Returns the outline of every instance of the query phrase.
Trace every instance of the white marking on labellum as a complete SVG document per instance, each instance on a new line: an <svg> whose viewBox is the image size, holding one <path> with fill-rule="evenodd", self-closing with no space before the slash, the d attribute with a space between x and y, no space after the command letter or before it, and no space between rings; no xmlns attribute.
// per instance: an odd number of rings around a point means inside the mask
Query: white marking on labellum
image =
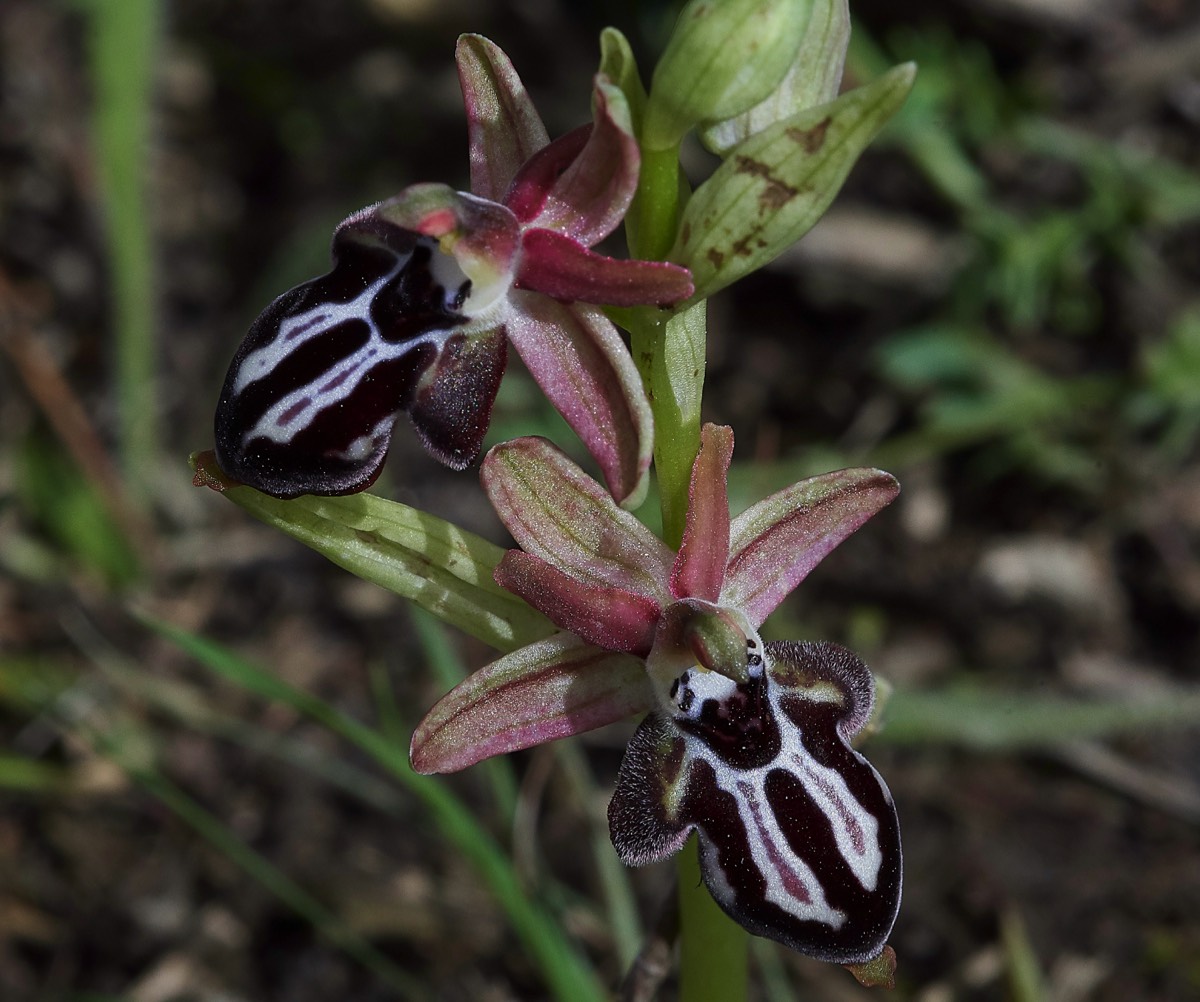
<svg viewBox="0 0 1200 1002"><path fill-rule="evenodd" d="M394 422L394 418L390 415L384 419L369 433L354 439L345 450L332 452L334 457L351 463L362 462L372 455L389 433Z"/></svg>
<svg viewBox="0 0 1200 1002"><path fill-rule="evenodd" d="M800 780L809 796L828 819L840 853L863 888L870 892L876 889L883 860L883 855L878 836L879 824L874 815L863 807L850 791L843 777L836 771L818 763L805 753L792 751L789 756L793 766L792 773Z"/></svg>
<svg viewBox="0 0 1200 1002"><path fill-rule="evenodd" d="M692 735L687 742L687 758L705 760L712 768L716 785L736 801L740 821L747 834L752 864L766 883L765 898L799 920L819 922L837 931L848 921L847 913L829 905L820 877L791 846L765 790L769 774L781 770L796 778L814 807L828 820L834 845L855 878L868 893L876 890L884 861L878 819L852 793L845 779L834 769L817 761L803 744L803 732L782 709L781 701L788 691L771 678L770 659L754 653L747 656L752 685L766 676L767 705L779 732L780 751L771 758L752 767L735 767L700 736ZM679 676L669 689L669 708L676 720L694 724L728 722L746 709L737 683L724 676L695 666ZM736 893L724 873L715 882L714 893L728 893L731 901ZM719 869L715 851L710 853L713 879ZM853 756L873 770L859 754Z"/></svg>
<svg viewBox="0 0 1200 1002"><path fill-rule="evenodd" d="M718 785L735 795L742 822L750 836L749 843L754 864L767 883L765 898L802 921L816 921L839 930L847 919L846 913L829 905L820 880L804 860L791 849L767 800L763 784L767 772L760 768L730 787L718 771Z"/></svg>
<svg viewBox="0 0 1200 1002"><path fill-rule="evenodd" d="M271 341L249 353L241 362L232 389L235 395L240 394L251 383L270 376L294 350L308 341L345 322L360 319L370 323L370 306L375 297L410 262L411 252L401 256L397 255L397 263L389 273L365 288L353 299L345 303L323 301L305 312L286 318Z"/></svg>
<svg viewBox="0 0 1200 1002"><path fill-rule="evenodd" d="M431 344L440 352L449 336L462 329L454 326L426 331L417 336L397 343L386 340L372 317L371 307L377 295L407 267L412 254L397 255L397 262L390 272L364 288L355 298L345 303L324 302L310 310L287 319L271 342L257 349L244 358L233 387L236 395L256 380L270 376L296 348L344 323L364 323L370 335L356 351L340 359L308 381L275 401L242 435L243 447L258 437L285 445L313 422L321 412L348 399L375 366L402 357L422 345ZM340 454L342 459L353 460L366 458L390 430L391 418L363 436L358 437ZM458 283L446 290L447 307L453 306L463 298L465 277L458 271ZM432 259L438 262L439 279L447 276L454 260L434 249Z"/></svg>

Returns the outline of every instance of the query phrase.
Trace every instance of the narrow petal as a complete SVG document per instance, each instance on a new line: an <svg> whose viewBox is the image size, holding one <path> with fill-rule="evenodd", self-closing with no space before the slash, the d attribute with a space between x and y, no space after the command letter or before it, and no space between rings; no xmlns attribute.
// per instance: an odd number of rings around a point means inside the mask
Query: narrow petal
<svg viewBox="0 0 1200 1002"><path fill-rule="evenodd" d="M553 185L546 189L536 216L528 220L531 226L557 231L590 248L616 229L626 213L637 187L641 155L632 128L629 109L623 92L601 76L596 77L593 94L594 126L587 134L587 143L566 170L553 179Z"/></svg>
<svg viewBox="0 0 1200 1002"><path fill-rule="evenodd" d="M608 809L610 838L622 862L630 866L640 866L667 859L681 849L693 827L680 821L678 816L683 789L684 738L664 714L656 712L646 717L637 729L628 745L620 767L616 787Z"/></svg>
<svg viewBox="0 0 1200 1002"><path fill-rule="evenodd" d="M489 426L492 407L506 366L507 350L503 328L470 336L450 336L436 360L421 376L408 414L426 450L445 465L458 470L463 469L477 458Z"/></svg>
<svg viewBox="0 0 1200 1002"><path fill-rule="evenodd" d="M579 581L604 587L615 587L661 604L668 600L665 584L673 556L669 549L633 515L618 507L607 493L546 439L525 437L494 446L482 463L481 480L495 510L522 549L544 560Z"/></svg>
<svg viewBox="0 0 1200 1002"><path fill-rule="evenodd" d="M498 46L482 36L469 34L460 37L456 50L456 59L467 114L472 193L497 202L502 201L520 166L549 142L545 127L509 59Z"/></svg>
<svg viewBox="0 0 1200 1002"><path fill-rule="evenodd" d="M476 672L439 701L416 729L409 754L415 771L428 774L454 772L494 755L518 750L540 743L597 728L645 710L654 700L640 660L630 656L603 651L567 634L558 634L513 652Z"/></svg>
<svg viewBox="0 0 1200 1002"><path fill-rule="evenodd" d="M495 571L495 580L502 587L523 598L560 628L604 649L645 656L651 650L660 613L659 604L645 597L616 587L582 583L539 558L518 550L509 550Z"/></svg>
<svg viewBox="0 0 1200 1002"><path fill-rule="evenodd" d="M554 140L535 154L521 166L502 202L524 224L530 224L542 210L551 190L560 177L568 170L588 143L593 127L590 123L579 127Z"/></svg>
<svg viewBox="0 0 1200 1002"><path fill-rule="evenodd" d="M565 305L535 294L514 293L507 331L512 344L543 391L587 447L601 469L612 496L625 507L634 508L644 499L653 449L653 417L640 377L622 338L610 321L597 309L581 304Z"/></svg>
<svg viewBox="0 0 1200 1002"><path fill-rule="evenodd" d="M562 301L579 301L616 306L655 305L666 307L688 298L693 288L689 272L680 266L665 262L609 258L593 252L569 237L548 229L529 229L523 234L522 251L516 281L517 287L539 292Z"/></svg>
<svg viewBox="0 0 1200 1002"><path fill-rule="evenodd" d="M730 427L705 424L701 432L701 449L694 463L689 490L689 503L683 538L671 575L671 592L677 598L692 597L714 602L719 599L729 557L730 521L727 488L727 477L734 444L733 432Z"/></svg>
<svg viewBox="0 0 1200 1002"><path fill-rule="evenodd" d="M874 469L852 469L817 476L800 482L761 501L736 518L731 525L730 556L720 603L742 610L754 626L758 626L824 557L872 516L896 498L900 486L890 474Z"/></svg>

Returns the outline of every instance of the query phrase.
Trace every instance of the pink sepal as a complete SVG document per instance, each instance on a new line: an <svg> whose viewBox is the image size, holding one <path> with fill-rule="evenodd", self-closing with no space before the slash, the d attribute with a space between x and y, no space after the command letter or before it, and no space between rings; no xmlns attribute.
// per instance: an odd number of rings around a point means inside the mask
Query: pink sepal
<svg viewBox="0 0 1200 1002"><path fill-rule="evenodd" d="M656 305L667 307L688 298L693 288L690 272L680 266L665 262L610 258L593 252L571 238L548 229L526 229L522 239L522 254L516 277L516 287L540 292L561 301L579 301L618 306Z"/></svg>
<svg viewBox="0 0 1200 1002"><path fill-rule="evenodd" d="M481 479L494 509L521 548L582 582L603 587L616 587L664 606L670 599L666 584L674 554L632 514L620 508L604 490L550 442L542 438L526 437L499 444L488 453L482 464Z"/></svg>
<svg viewBox="0 0 1200 1002"><path fill-rule="evenodd" d="M419 725L410 744L410 760L419 774L455 772L489 757L597 728L648 709L655 699L641 660L631 656L604 651L562 632L522 648L477 671L439 701Z"/></svg>
<svg viewBox="0 0 1200 1002"><path fill-rule="evenodd" d="M481 35L468 34L460 36L456 50L456 60L467 115L471 182L473 194L501 203L520 166L549 142L546 130L512 63L499 47Z"/></svg>
<svg viewBox="0 0 1200 1002"><path fill-rule="evenodd" d="M859 468L834 472L806 479L759 502L732 521L730 535L730 557L719 603L741 610L756 628L826 555L898 495L899 486L894 477L880 470Z"/></svg>
<svg viewBox="0 0 1200 1002"><path fill-rule="evenodd" d="M584 583L564 573L543 560L518 550L508 550L493 574L497 584L524 599L558 626L599 647L644 656L650 652L661 610L657 603L643 596L615 587Z"/></svg>
<svg viewBox="0 0 1200 1002"><path fill-rule="evenodd" d="M536 294L515 292L510 295L513 307L507 326L509 340L549 400L579 436L600 467L612 497L625 507L634 508L644 499L653 449L653 417L640 377L617 328L596 308L582 304L565 305Z"/></svg>

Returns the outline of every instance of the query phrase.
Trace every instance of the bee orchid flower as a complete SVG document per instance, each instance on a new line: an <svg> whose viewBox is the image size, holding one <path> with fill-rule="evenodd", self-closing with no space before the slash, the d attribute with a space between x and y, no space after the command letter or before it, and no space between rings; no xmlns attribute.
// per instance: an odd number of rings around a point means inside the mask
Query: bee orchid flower
<svg viewBox="0 0 1200 1002"><path fill-rule="evenodd" d="M763 643L757 627L829 552L896 496L898 485L887 473L869 469L846 470L801 481L730 518L726 479L734 447L731 429L706 424L691 477L688 512L681 547L675 553L548 441L528 437L496 446L483 461L482 479L490 500L518 545L496 567L495 580L545 614L561 631L506 655L468 678L434 707L413 735L413 767L424 773L456 771L489 756L584 731L636 714L645 714L626 751L609 811L611 840L625 863L637 865L667 858L698 832L704 881L718 903L745 928L822 959L856 965L881 955L900 903L900 827L884 780L850 743L870 718L874 688L871 673L855 655L831 643Z"/></svg>
<svg viewBox="0 0 1200 1002"><path fill-rule="evenodd" d="M593 88L593 121L552 142L507 56L486 38L468 35L460 39L456 55L468 118L472 192L459 192L441 184L418 184L349 216L334 230L331 272L280 295L255 321L231 363L215 417L216 458L227 476L277 497L350 494L369 488L382 469L396 419L406 411L428 452L445 464L461 470L479 455L510 344L598 462L612 496L632 508L644 495L652 450L652 419L638 373L620 334L597 306L671 305L694 291L688 271L674 264L608 258L589 249L617 228L636 190L640 159L624 94L600 74Z"/></svg>

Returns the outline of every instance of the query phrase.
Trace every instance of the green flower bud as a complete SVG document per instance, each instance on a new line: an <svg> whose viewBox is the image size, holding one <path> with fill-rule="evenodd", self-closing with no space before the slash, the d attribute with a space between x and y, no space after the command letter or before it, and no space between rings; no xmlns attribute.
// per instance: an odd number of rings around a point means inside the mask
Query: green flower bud
<svg viewBox="0 0 1200 1002"><path fill-rule="evenodd" d="M693 0L683 9L669 43L655 70L646 115L642 140L648 149L670 149L679 143L685 133L698 124L731 118L759 103L776 88L795 60L811 10L811 0Z"/></svg>
<svg viewBox="0 0 1200 1002"><path fill-rule="evenodd" d="M760 132L777 122L811 108L833 101L838 95L850 33L850 18L846 0L808 0L809 14L802 33L802 39L789 70L778 85L764 100L734 117L719 122L707 123L699 136L708 149L722 156L750 136Z"/></svg>

